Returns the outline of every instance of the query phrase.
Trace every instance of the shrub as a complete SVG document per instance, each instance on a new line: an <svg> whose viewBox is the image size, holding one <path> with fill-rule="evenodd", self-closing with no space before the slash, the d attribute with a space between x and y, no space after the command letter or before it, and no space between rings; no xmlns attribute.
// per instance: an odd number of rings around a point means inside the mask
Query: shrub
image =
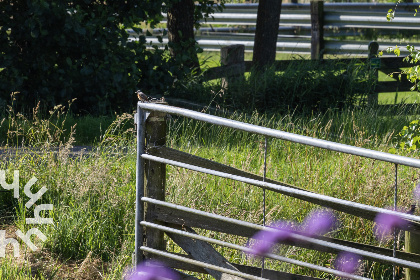
<svg viewBox="0 0 420 280"><path fill-rule="evenodd" d="M292 110L315 112L324 111L329 108L341 109L348 105L357 105L365 103L367 95L373 91L374 87L373 75L371 75L366 65L355 60L349 64L332 60L327 60L323 62L317 61L307 61L297 60L288 65L284 71L278 71L273 67L269 68L262 72L253 70L248 78L232 85L225 94L224 98L227 98L229 103L235 107L265 110L287 111Z"/></svg>
<svg viewBox="0 0 420 280"><path fill-rule="evenodd" d="M402 130L400 131L396 137L397 143L398 141L397 148L399 148L406 149L414 151L415 150L420 146L420 127L419 120L414 120L410 122L408 126L404 126Z"/></svg>
<svg viewBox="0 0 420 280"><path fill-rule="evenodd" d="M147 80L151 88L164 86L162 81L168 80L170 75L166 69L157 75L160 81L148 80L155 71L162 68L162 51L146 49L146 42L143 35L138 42L129 42L126 28L145 21L153 26L161 17L161 1L127 1L59 0L55 1L37 0L33 1L17 0L0 1L0 105L8 100L11 92L17 92L17 103L27 108L33 108L39 100L49 108L59 104L64 104L73 99L77 99L72 108L79 112L105 113L109 111L129 108L134 104L135 98L134 91Z"/></svg>

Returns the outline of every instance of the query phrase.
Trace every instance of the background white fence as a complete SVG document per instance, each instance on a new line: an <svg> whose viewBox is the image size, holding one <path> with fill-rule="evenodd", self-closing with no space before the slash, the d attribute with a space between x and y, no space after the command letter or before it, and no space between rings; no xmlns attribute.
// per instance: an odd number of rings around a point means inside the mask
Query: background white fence
<svg viewBox="0 0 420 280"><path fill-rule="evenodd" d="M372 39L378 41L380 45L380 50L384 50L390 47L401 46L401 54L407 54L405 47L409 42L402 39L389 39L393 37L406 38L420 34L420 18L414 16L416 8L420 8L418 3L402 3L397 6L394 21L388 22L386 17L388 10L395 9L395 3L325 3L323 19L324 31L324 54L357 55L366 55L368 51L367 46ZM196 39L199 45L206 51L219 51L221 47L236 44L245 44L245 51L252 52L253 46L258 4L226 4L223 12L214 13L196 32ZM311 21L310 4L292 4L288 3L282 5L277 48L277 52L282 53L311 54ZM148 42L162 46L168 42L167 36L163 35L163 29L155 29L152 36L147 37ZM135 40L139 37L131 30L131 38ZM163 36L163 45L159 42L156 36Z"/></svg>

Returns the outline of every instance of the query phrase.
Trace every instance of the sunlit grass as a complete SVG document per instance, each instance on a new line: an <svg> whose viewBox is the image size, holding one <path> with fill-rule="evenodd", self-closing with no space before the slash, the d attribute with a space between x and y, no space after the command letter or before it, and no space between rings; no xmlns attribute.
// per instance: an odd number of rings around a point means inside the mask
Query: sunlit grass
<svg viewBox="0 0 420 280"><path fill-rule="evenodd" d="M74 142L74 138L67 135L71 131L59 130L64 135L55 135L58 142L46 143L44 135L54 135L53 126L40 121L36 124L25 122L30 129L19 128L22 122L14 122L13 130L19 131L22 138L35 129L44 127L50 130L32 138L33 143L39 142L39 152L34 154L17 154L13 157L0 162L0 169L6 169L10 180L13 170L20 170L20 188L34 175L38 180L35 189L46 186L48 190L39 203L52 203L55 209L48 214L54 218L54 225L45 225L38 227L48 238L38 253L28 251L18 259L3 259L2 270L4 275L24 275L20 279L48 279L53 274L64 279L97 279L98 275L106 279L120 279L131 262L134 248L135 146L132 115L126 114L117 118L103 133L95 149L86 155L71 156L68 149ZM393 165L305 146L281 140L269 139L267 162L267 177L319 193L381 207L391 206L393 196ZM305 116L290 113L265 115L255 112L249 115L237 112L220 115L245 122L295 133L382 151L386 151L393 146L393 136L412 119L418 116L418 110L401 106L400 110L411 110L410 114L389 114L383 109L349 109ZM182 169L167 166L167 201L230 217L261 224L263 219L262 190L256 187ZM263 171L264 137L175 117L168 122L168 146L260 175ZM299 222L316 206L286 196L267 191L266 221L270 222L280 219L289 219ZM372 223L347 215L337 213L342 225L332 236L364 243L378 245L372 234ZM15 201L10 192L0 192L1 202L9 206L1 209L13 217L2 221L2 227L8 231L29 229L24 218L34 215L31 210L26 210L23 201ZM279 254L330 267L335 256L288 246L280 246ZM399 167L399 205L404 208L409 207L411 191L419 177L418 171L411 168ZM322 277L326 275L283 263L267 261L267 268ZM252 261L239 251L218 248L228 260L243 264L258 265L258 261ZM365 268L370 274L366 276L379 278L382 272L386 280L390 267L365 262ZM203 234L242 245L246 245L246 239L219 233L199 231ZM56 155L48 149L52 144L64 148ZM174 243L168 240L167 250L181 251ZM55 120L50 117L38 120ZM419 157L416 152L409 156Z"/></svg>

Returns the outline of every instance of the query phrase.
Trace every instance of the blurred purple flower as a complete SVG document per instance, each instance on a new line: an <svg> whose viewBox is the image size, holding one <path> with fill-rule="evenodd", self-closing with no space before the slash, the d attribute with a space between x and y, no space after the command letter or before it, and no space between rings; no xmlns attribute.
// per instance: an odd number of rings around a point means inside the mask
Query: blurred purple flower
<svg viewBox="0 0 420 280"><path fill-rule="evenodd" d="M416 201L416 202L420 202L420 184L417 184L413 192L413 196Z"/></svg>
<svg viewBox="0 0 420 280"><path fill-rule="evenodd" d="M269 253L271 249L276 243L288 241L294 241L290 234L293 233L293 229L291 225L286 222L280 221L275 224L271 226L277 230L263 230L256 233L252 238L257 240L251 247L251 254L260 256L264 256L265 254Z"/></svg>
<svg viewBox="0 0 420 280"><path fill-rule="evenodd" d="M163 264L159 262L155 261L148 261L142 263L137 266L133 273L130 274L127 280L161 280L165 279L178 280L179 278L177 274L172 270L168 268Z"/></svg>
<svg viewBox="0 0 420 280"><path fill-rule="evenodd" d="M397 216L391 214L379 213L375 218L374 222L376 223L375 230L376 237L379 239L383 239L391 235L392 231L392 229L396 228L401 229L405 229L408 224L408 221L401 218Z"/></svg>
<svg viewBox="0 0 420 280"><path fill-rule="evenodd" d="M335 263L335 269L336 269L343 272L350 273L352 274L356 272L359 266L361 259L361 257L356 254L348 252L340 252L337 256Z"/></svg>
<svg viewBox="0 0 420 280"><path fill-rule="evenodd" d="M331 212L326 210L318 209L319 210L312 211L303 223L302 228L303 228L302 233L310 236L317 235L322 235L328 232L333 229L337 221L335 217Z"/></svg>

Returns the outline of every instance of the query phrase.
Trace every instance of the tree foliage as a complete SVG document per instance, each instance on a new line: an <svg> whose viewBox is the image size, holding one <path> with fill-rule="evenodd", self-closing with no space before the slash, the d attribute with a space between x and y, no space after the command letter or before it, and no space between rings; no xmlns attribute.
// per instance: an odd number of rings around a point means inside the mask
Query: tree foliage
<svg viewBox="0 0 420 280"><path fill-rule="evenodd" d="M153 27L162 19L162 10L164 6L162 1L148 0L107 1L103 0L58 0L54 1L38 0L2 0L0 6L0 103L10 99L10 93L16 93L17 103L30 108L40 101L48 107L77 98L72 108L79 112L105 113L111 110L125 110L132 107L136 99L135 90L140 88L147 93L164 93L172 84L175 76L179 79L181 75L177 71L185 72L178 63L156 47L148 48L145 37L138 25ZM213 11L214 5L207 5L209 1L203 0L194 13L197 19ZM137 32L140 38L138 41L131 41L126 30L131 27Z"/></svg>
<svg viewBox="0 0 420 280"><path fill-rule="evenodd" d="M404 126L402 130L398 134L396 137L397 143L397 148L412 150L417 150L420 146L420 127L419 120L412 120L408 126ZM408 80L414 85L411 88L412 91L418 90L419 92L420 70L418 66L414 66L402 71L398 74L400 81L402 75L406 75ZM410 54L403 60L410 63L418 63L420 59L420 51L411 45L407 45L407 49ZM386 17L388 21L392 21L394 19L396 11L398 6L401 2L401 0L398 0L394 9L390 9L387 14ZM388 48L386 52L393 53L397 56L401 55L400 54L400 49L397 45L395 48ZM417 10L416 8L414 16L418 15L417 14ZM389 151L394 153L394 148ZM380 55L384 54L380 51Z"/></svg>
<svg viewBox="0 0 420 280"><path fill-rule="evenodd" d="M134 102L133 93L139 81L149 75L148 70L156 66L160 60L153 59L155 55L146 49L144 37L138 42L130 42L125 28L140 22L149 22L153 24L160 20L161 5L159 1L124 1L60 0L54 1L36 0L32 1L20 0L0 1L0 69L0 98L7 99L10 92L17 92L18 104L33 105L40 100L45 101L48 107L77 97L76 109L88 111L123 108Z"/></svg>

